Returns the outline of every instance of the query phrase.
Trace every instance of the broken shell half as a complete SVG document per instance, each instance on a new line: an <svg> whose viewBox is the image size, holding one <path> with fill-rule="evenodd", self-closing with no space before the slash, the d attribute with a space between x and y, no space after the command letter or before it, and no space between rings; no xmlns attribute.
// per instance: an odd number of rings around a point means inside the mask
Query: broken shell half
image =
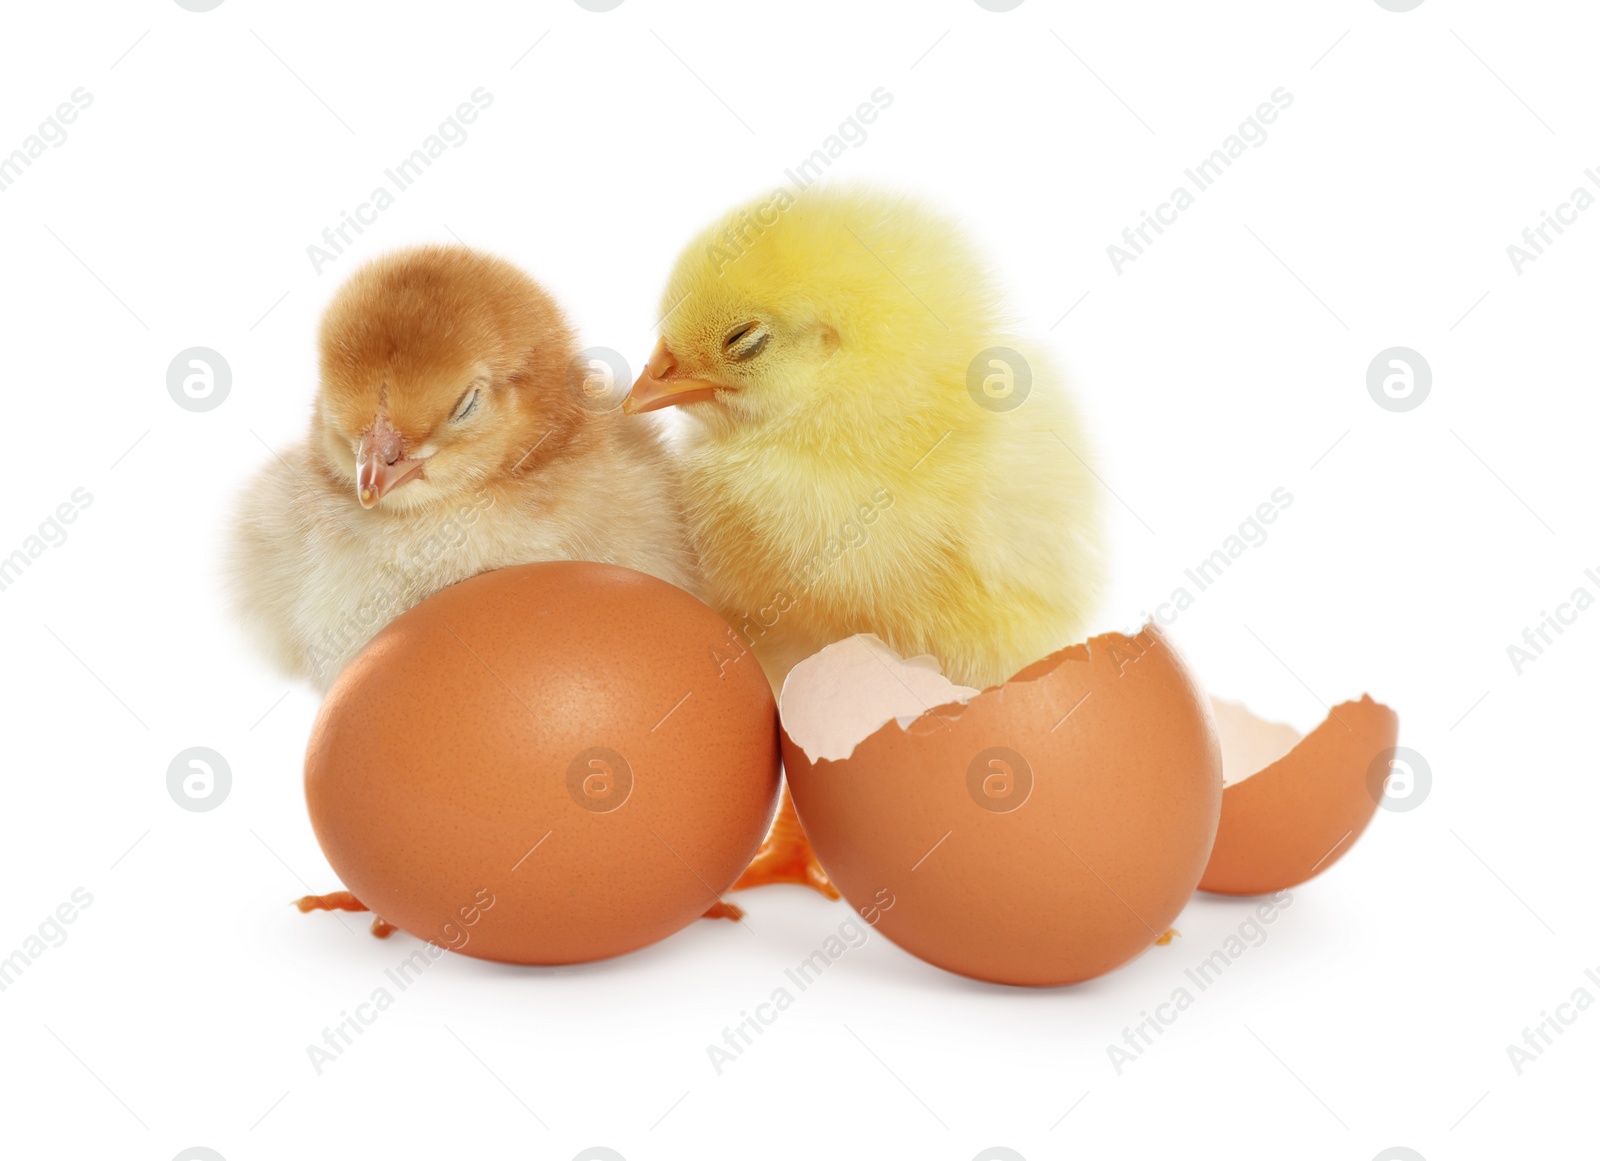
<svg viewBox="0 0 1600 1161"><path fill-rule="evenodd" d="M1236 895L1262 894L1293 887L1328 869L1350 849L1376 812L1383 781L1373 788L1371 770L1397 744L1398 718L1394 711L1365 696L1334 708L1319 726L1303 738L1290 726L1264 721L1241 705L1216 698L1212 703L1222 750L1224 781L1221 823L1200 888L1209 892Z"/></svg>
<svg viewBox="0 0 1600 1161"><path fill-rule="evenodd" d="M913 955L955 973L1002 984L1052 986L1090 979L1125 963L1162 938L1199 883L1218 824L1222 792L1221 759L1210 708L1188 670L1159 630L1149 625L1137 635L1107 634L1055 653L982 693L950 685L920 657L904 661L876 639L840 641L794 667L782 692L783 749L792 795L810 843L833 882L868 923ZM847 737L829 707L849 706L856 738Z"/></svg>

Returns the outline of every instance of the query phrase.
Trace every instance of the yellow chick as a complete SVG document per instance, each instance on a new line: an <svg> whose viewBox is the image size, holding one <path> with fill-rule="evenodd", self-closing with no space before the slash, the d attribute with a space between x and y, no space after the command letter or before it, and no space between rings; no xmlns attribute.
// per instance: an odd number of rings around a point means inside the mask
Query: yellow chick
<svg viewBox="0 0 1600 1161"><path fill-rule="evenodd" d="M776 689L791 666L835 640L872 631L903 655L932 654L954 681L980 688L1002 682L1033 661L1081 637L1102 576L1097 498L1082 431L1055 369L1043 352L1007 334L993 280L955 224L913 200L856 187L766 199L731 212L688 244L663 292L661 338L624 407L630 414L683 404L690 419L683 449L685 505L713 603L747 639ZM787 802L769 846L786 826L785 850L767 850L746 881L819 881Z"/></svg>

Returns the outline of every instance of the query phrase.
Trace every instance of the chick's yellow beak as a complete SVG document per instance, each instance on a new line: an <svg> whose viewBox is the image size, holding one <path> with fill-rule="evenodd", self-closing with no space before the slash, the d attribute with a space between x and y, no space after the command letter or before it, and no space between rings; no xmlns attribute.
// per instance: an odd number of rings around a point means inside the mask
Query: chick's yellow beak
<svg viewBox="0 0 1600 1161"><path fill-rule="evenodd" d="M713 400L716 390L729 390L724 385L707 380L679 375L676 359L663 338L658 342L645 368L633 386L622 407L624 414L632 415L687 403Z"/></svg>

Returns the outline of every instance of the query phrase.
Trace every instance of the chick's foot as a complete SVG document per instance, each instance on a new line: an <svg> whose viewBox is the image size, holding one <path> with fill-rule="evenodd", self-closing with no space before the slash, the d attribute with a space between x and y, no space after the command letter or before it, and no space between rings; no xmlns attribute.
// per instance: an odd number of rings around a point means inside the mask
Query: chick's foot
<svg viewBox="0 0 1600 1161"><path fill-rule="evenodd" d="M364 912L370 909L349 891L339 891L323 895L306 895L297 900L295 904L302 913L308 913L315 910L330 911ZM378 916L374 915L370 928L372 936L386 940L397 928Z"/></svg>
<svg viewBox="0 0 1600 1161"><path fill-rule="evenodd" d="M816 858L803 831L787 786L783 790L780 809L760 850L732 889L741 890L773 884L796 884L810 887L831 900L837 900L841 897Z"/></svg>

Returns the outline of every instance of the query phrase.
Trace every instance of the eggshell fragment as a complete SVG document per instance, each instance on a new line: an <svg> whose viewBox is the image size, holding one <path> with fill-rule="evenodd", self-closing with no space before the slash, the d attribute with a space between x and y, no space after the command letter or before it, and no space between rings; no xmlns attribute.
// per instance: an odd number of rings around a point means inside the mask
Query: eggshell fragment
<svg viewBox="0 0 1600 1161"><path fill-rule="evenodd" d="M931 706L954 702L964 703L980 691L957 685L942 675L937 660L928 655L903 659L874 634L859 634L828 646L800 671L787 722L791 737L805 739L801 744L809 760L847 758L858 742L892 719L905 726Z"/></svg>
<svg viewBox="0 0 1600 1161"><path fill-rule="evenodd" d="M722 619L694 597L654 577L607 565L557 561L496 570L445 589L391 622L342 673L325 699L308 746L305 775L310 816L323 851L346 886L377 915L420 938L481 958L529 964L571 963L621 954L673 934L714 905L755 854L775 810L779 782L776 712L769 686L755 658Z"/></svg>
<svg viewBox="0 0 1600 1161"><path fill-rule="evenodd" d="M1191 675L1159 631L1151 625L1134 637L1110 633L1050 655L998 687L925 711L905 724L888 720L839 759L809 759L828 740L790 734L818 718L807 703L822 691L866 703L876 685L897 683L902 673L861 671L844 687L834 678L853 664L848 643L838 643L792 670L781 697L784 759L793 796L809 841L835 884L864 918L901 947L948 971L999 983L1039 986L1066 984L1100 975L1136 956L1166 932L1199 881L1216 831L1222 790L1221 763L1211 713Z"/></svg>
<svg viewBox="0 0 1600 1161"><path fill-rule="evenodd" d="M1397 743L1398 719L1394 711L1365 696L1334 708L1326 719L1304 739L1289 726L1264 721L1236 703L1212 699L1222 751L1225 784L1221 820L1212 853L1199 887L1208 892L1237 895L1262 894L1293 887L1319 874L1344 856L1374 816L1379 801L1369 775L1376 761Z"/></svg>

